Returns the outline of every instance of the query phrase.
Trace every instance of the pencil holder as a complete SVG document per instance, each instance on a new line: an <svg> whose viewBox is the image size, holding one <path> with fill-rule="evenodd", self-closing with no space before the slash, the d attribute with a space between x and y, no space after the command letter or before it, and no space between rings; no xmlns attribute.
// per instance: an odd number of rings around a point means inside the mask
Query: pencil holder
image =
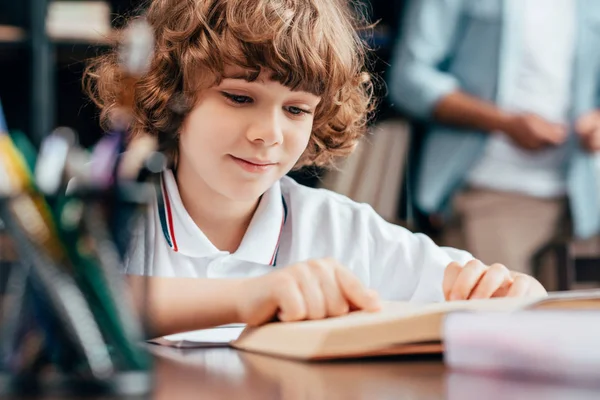
<svg viewBox="0 0 600 400"><path fill-rule="evenodd" d="M71 394L146 396L152 389L152 362L143 344L146 332L144 301L134 302L127 287L123 272L128 264L147 265L149 246L143 245L144 252L128 252L133 241L146 240L146 217L148 207L155 195L154 180L143 182L130 182L112 185L107 188L79 188L67 195L47 197L32 189L0 198L0 287L2 299L0 306L0 391L4 394L42 393L63 396Z"/></svg>

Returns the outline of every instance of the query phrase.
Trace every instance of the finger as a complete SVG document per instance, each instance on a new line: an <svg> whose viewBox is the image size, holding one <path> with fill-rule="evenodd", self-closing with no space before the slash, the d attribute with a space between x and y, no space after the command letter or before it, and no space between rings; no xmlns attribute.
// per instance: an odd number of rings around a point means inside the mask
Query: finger
<svg viewBox="0 0 600 400"><path fill-rule="evenodd" d="M542 138L533 133L531 133L531 134L524 138L522 143L521 144L522 147L528 150L536 150L546 145L547 145L548 142Z"/></svg>
<svg viewBox="0 0 600 400"><path fill-rule="evenodd" d="M550 130L549 141L554 144L561 144L566 139L567 135L567 130L565 126L560 124L552 124Z"/></svg>
<svg viewBox="0 0 600 400"><path fill-rule="evenodd" d="M538 140L533 140L532 138L532 140L526 143L525 146L522 146L527 150L532 150L530 151L536 150L544 146L546 143L542 141Z"/></svg>
<svg viewBox="0 0 600 400"><path fill-rule="evenodd" d="M342 267L338 267L335 271L336 278L343 295L355 308L370 311L378 311L381 307L379 297L376 292L367 289L354 274Z"/></svg>
<svg viewBox="0 0 600 400"><path fill-rule="evenodd" d="M585 150L590 152L594 151L593 140L592 135L587 135L589 136L586 136L581 139L582 145Z"/></svg>
<svg viewBox="0 0 600 400"><path fill-rule="evenodd" d="M587 114L582 117L577 121L575 129L578 134L582 136L586 136L590 134L595 129L596 121L597 123L597 118L594 112L592 112Z"/></svg>
<svg viewBox="0 0 600 400"><path fill-rule="evenodd" d="M548 123L544 122L544 123L537 125L533 131L532 138L533 140L537 141L537 146L539 147L550 144L556 145L562 143L566 138L566 129L563 125L557 124Z"/></svg>
<svg viewBox="0 0 600 400"><path fill-rule="evenodd" d="M493 298L500 297L506 297L514 281L513 273L512 275L511 273L509 279L505 280L503 284L493 293L491 297Z"/></svg>
<svg viewBox="0 0 600 400"><path fill-rule="evenodd" d="M531 145L537 148L549 144L553 144L560 141L563 136L564 127L562 125L549 122L537 115L529 115L526 120L527 133L524 137L530 138L532 142Z"/></svg>
<svg viewBox="0 0 600 400"><path fill-rule="evenodd" d="M581 138L581 144L584 149L591 152L594 151L594 136L595 135L591 134Z"/></svg>
<svg viewBox="0 0 600 400"><path fill-rule="evenodd" d="M319 264L317 273L319 274L319 279L321 290L324 296L325 307L326 311L326 316L340 316L348 313L351 307L344 297L339 286L335 276L335 269L333 265Z"/></svg>
<svg viewBox="0 0 600 400"><path fill-rule="evenodd" d="M442 285L445 299L449 301L451 292L457 278L461 272L463 267L458 262L451 262L446 268L444 272L443 283Z"/></svg>
<svg viewBox="0 0 600 400"><path fill-rule="evenodd" d="M586 138L587 146L586 146L588 150L593 151L599 151L600 149L600 129L596 129L595 131Z"/></svg>
<svg viewBox="0 0 600 400"><path fill-rule="evenodd" d="M450 300L464 300L468 299L472 291L488 268L479 260L472 260L465 265L456 280L451 290L450 296Z"/></svg>
<svg viewBox="0 0 600 400"><path fill-rule="evenodd" d="M295 269L294 273L297 278L298 284L306 305L306 319L322 319L326 317L325 299L320 284L318 276L314 274L312 263L315 263L319 261L310 261L306 264L304 264Z"/></svg>
<svg viewBox="0 0 600 400"><path fill-rule="evenodd" d="M289 275L285 275L289 277L279 284L276 294L276 299L279 309L278 315L279 320L285 322L302 320L306 318L306 305L301 291L295 279Z"/></svg>
<svg viewBox="0 0 600 400"><path fill-rule="evenodd" d="M594 130L591 126L590 128L584 129L579 129L576 131L579 136L579 137L584 138L588 137L593 134Z"/></svg>
<svg viewBox="0 0 600 400"><path fill-rule="evenodd" d="M500 288L511 285L513 281L510 275L510 271L502 264L494 264L489 267L469 297L471 299L484 299L492 297Z"/></svg>
<svg viewBox="0 0 600 400"><path fill-rule="evenodd" d="M511 286L506 296L507 297L525 297L529 291L531 283L531 279L527 276L523 275L517 275L514 279L514 281Z"/></svg>

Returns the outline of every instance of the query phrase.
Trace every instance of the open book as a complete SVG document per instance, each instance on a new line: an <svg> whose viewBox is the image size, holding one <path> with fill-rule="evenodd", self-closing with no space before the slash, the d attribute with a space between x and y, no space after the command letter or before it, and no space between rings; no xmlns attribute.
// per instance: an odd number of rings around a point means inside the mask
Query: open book
<svg viewBox="0 0 600 400"><path fill-rule="evenodd" d="M401 354L438 353L443 351L443 319L449 312L512 312L522 310L563 309L600 309L600 290L555 293L543 298L529 299L500 298L496 299L461 301L420 305L410 303L394 302L385 303L383 309L377 313L354 312L344 316L322 320L283 323L277 322L254 328L247 328L238 339L232 342L231 346L238 349L298 359L315 360Z"/></svg>

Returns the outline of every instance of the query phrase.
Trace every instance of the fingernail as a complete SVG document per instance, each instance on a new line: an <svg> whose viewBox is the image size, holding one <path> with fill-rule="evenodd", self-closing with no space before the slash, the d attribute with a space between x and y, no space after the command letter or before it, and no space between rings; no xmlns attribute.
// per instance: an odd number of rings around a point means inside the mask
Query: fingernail
<svg viewBox="0 0 600 400"><path fill-rule="evenodd" d="M376 291L372 290L367 290L366 294L368 298L369 308L373 310L377 310L381 308L381 304L379 295Z"/></svg>

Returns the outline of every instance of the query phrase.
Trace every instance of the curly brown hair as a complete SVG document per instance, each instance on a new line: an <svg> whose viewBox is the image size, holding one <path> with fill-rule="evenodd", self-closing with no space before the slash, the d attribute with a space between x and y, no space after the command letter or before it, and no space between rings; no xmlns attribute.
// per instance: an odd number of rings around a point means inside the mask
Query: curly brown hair
<svg viewBox="0 0 600 400"><path fill-rule="evenodd" d="M133 135L145 132L157 137L160 147L175 163L178 155L178 131L184 119L192 108L200 90L219 84L224 77L225 65L240 66L248 71L247 81L255 80L263 69L271 71L273 79L294 90L304 90L323 98L316 110L309 144L295 168L312 164L326 167L336 158L350 154L365 131L369 115L373 108L373 79L366 69L366 47L358 32L368 27L364 18L349 1L341 0L151 0L145 16L154 32L155 46L149 69L134 85L133 119L131 130ZM84 74L84 88L101 110L101 121L106 127L110 111L116 107L124 77L120 72L117 52L113 51L91 61Z"/></svg>

